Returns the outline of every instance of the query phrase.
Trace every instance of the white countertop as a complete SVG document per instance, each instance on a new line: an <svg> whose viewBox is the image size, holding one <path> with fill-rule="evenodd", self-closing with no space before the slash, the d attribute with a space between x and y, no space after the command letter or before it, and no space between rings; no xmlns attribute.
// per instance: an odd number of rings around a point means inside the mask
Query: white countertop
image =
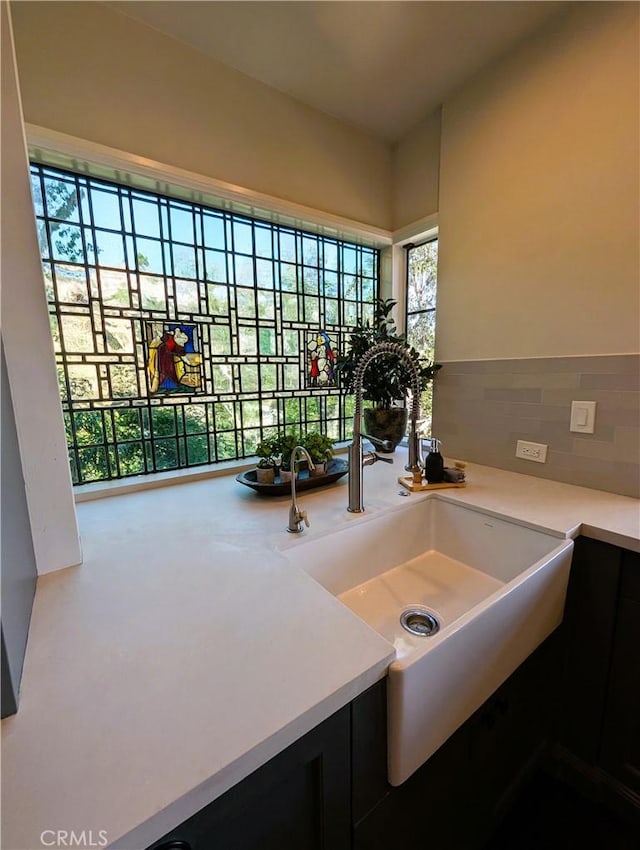
<svg viewBox="0 0 640 850"><path fill-rule="evenodd" d="M291 566L278 551L363 518L346 512L346 478L329 488L299 494L312 523L301 538L286 534L288 500L261 498L229 476L78 504L85 564L41 577L37 586L18 714L3 721L3 847L7 850L36 850L43 829L106 830L110 846L132 850L147 846L275 755L383 676L394 649L301 570ZM567 536L586 535L640 552L640 503L634 499L469 464L467 489L445 490L447 497ZM367 515L429 496L417 493L401 501L397 482L405 455L399 451L393 468L381 463L364 471Z"/></svg>

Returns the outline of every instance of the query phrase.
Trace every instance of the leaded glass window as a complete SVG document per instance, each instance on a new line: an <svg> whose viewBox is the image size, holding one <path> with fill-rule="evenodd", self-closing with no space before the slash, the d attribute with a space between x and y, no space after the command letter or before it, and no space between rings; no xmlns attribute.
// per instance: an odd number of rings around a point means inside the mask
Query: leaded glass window
<svg viewBox="0 0 640 850"><path fill-rule="evenodd" d="M379 255L378 250L44 166L31 165L35 211L73 479L76 484L247 457L266 436L287 428L320 430L337 441L350 437L352 405L336 385L333 367L341 345L358 319L371 319L378 289Z"/></svg>

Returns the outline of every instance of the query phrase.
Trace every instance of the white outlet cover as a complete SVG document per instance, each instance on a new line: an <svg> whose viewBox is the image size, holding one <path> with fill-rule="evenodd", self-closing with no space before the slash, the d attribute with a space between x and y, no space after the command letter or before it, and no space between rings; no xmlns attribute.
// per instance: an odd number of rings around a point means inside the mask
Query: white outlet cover
<svg viewBox="0 0 640 850"><path fill-rule="evenodd" d="M570 431L572 432L593 434L595 430L595 423L596 401L572 401L570 425Z"/></svg>
<svg viewBox="0 0 640 850"><path fill-rule="evenodd" d="M546 463L548 447L548 445L528 441L518 440L516 448L516 457L522 459L539 463Z"/></svg>

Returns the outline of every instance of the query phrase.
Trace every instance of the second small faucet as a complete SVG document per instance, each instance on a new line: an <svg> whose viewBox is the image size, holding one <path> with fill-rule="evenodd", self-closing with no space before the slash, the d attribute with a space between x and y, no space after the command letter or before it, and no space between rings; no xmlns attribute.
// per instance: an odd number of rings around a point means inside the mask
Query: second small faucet
<svg viewBox="0 0 640 850"><path fill-rule="evenodd" d="M292 502L289 511L289 521L287 531L291 533L302 533L304 530L303 522L309 528L309 523L306 511L300 511L296 501L296 463L298 454L301 453L307 462L311 471L316 468L307 450L302 446L298 445L293 450L291 454L290 464L291 474L291 486Z"/></svg>

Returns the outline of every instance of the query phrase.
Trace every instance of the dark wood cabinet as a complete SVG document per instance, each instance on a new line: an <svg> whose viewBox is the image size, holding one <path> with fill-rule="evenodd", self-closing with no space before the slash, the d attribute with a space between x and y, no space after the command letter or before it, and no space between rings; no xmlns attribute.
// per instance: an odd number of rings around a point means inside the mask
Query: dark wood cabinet
<svg viewBox="0 0 640 850"><path fill-rule="evenodd" d="M183 846L183 850L307 850L347 850L351 847L350 764L350 706L335 714L152 846L156 850Z"/></svg>
<svg viewBox="0 0 640 850"><path fill-rule="evenodd" d="M351 724L352 802L352 820L355 826L366 817L380 802L389 793L390 787L387 780L387 713L386 678L358 697L352 704Z"/></svg>
<svg viewBox="0 0 640 850"><path fill-rule="evenodd" d="M596 764L604 714L616 615L621 558L621 550L604 543L581 537L576 540L567 594L564 622L566 639L563 708L559 740L568 750L589 763Z"/></svg>
<svg viewBox="0 0 640 850"><path fill-rule="evenodd" d="M579 538L576 543L569 583L565 618L566 646L561 725L557 751L560 773L593 797L639 817L640 813L640 555L594 540Z"/></svg>
<svg viewBox="0 0 640 850"><path fill-rule="evenodd" d="M640 798L640 554L625 552L622 561L620 587L612 649L610 677L605 710L600 762L603 768Z"/></svg>
<svg viewBox="0 0 640 850"><path fill-rule="evenodd" d="M452 850L470 850L477 845L470 843L473 819L467 812L461 817L466 802L470 799L471 783L468 770L469 746L468 726L464 725L424 765L399 787L388 787L388 793L380 800L379 804L354 826L354 850L389 850L397 847L440 846Z"/></svg>

